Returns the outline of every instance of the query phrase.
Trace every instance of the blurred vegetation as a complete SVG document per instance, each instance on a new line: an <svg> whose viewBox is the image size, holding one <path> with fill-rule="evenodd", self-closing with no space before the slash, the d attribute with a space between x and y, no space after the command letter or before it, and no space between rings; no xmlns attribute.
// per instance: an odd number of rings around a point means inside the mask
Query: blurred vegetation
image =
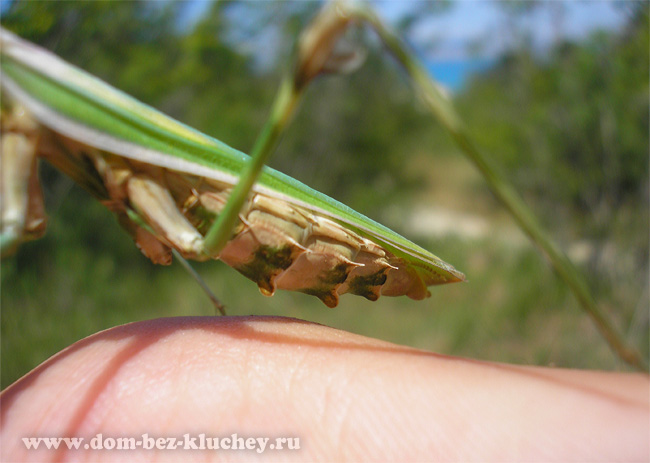
<svg viewBox="0 0 650 463"><path fill-rule="evenodd" d="M358 35L370 50L366 64L354 75L320 79L311 89L271 164L283 171L404 233L468 274L469 283L431 289L434 297L423 302L385 297L374 303L345 295L337 309L329 310L312 296L281 292L270 299L260 295L254 284L217 261L196 266L233 315L258 314L294 316L378 338L450 354L500 361L585 368L623 368L568 292L491 197L472 167L456 152L446 134L421 109L404 76L381 51L371 35ZM644 356L648 357L648 106L649 96L648 3L629 3L628 24L621 33L599 32L581 42L558 42L548 53L538 53L523 39L455 96L459 110L480 146L490 153L588 278L596 299ZM13 2L2 17L2 25L166 113L246 152L265 120L281 74L286 68L295 37L318 7L318 2L254 3L216 2L191 26L183 25L189 2L37 2ZM43 164L42 175L50 221L45 239L23 245L16 255L2 261L1 368L3 388L53 354L82 337L122 323L163 316L210 315L213 311L206 297L178 264L158 268L142 256L108 211L49 166ZM465 222L459 219L457 233L439 235L411 227L420 210L450 210L489 225L480 235L464 233ZM437 15L450 6L426 10L400 24L406 31L426 15ZM508 14L514 25L524 12L512 9Z"/></svg>

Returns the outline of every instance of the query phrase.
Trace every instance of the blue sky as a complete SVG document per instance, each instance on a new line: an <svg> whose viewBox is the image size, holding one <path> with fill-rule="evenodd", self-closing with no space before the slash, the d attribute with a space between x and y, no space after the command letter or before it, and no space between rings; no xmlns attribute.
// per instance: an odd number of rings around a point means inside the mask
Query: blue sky
<svg viewBox="0 0 650 463"><path fill-rule="evenodd" d="M463 59L467 57L466 44L473 42L482 42L484 46L483 57L494 57L500 53L507 44L509 37L507 29L507 16L497 3L480 0L456 2L448 12L421 25L414 40L427 40L435 37L441 41L435 55L443 59ZM552 43L555 35L565 38L577 40L585 37L596 29L605 29L612 30L619 29L625 23L625 14L613 1L590 0L586 1L549 1L541 8L522 18L521 25L530 33L534 43L542 49ZM399 5L401 2L387 2L392 5Z"/></svg>
<svg viewBox="0 0 650 463"><path fill-rule="evenodd" d="M506 49L514 43L508 27L508 17L495 1L477 0L462 0L454 2L448 10L438 16L417 25L408 38L437 80L453 92L459 90L471 75L486 69ZM581 40L597 29L620 30L626 22L625 13L621 7L625 0L616 2L603 0L569 1L552 0L536 10L521 18L518 24L530 35L534 48L542 52L547 49L558 39ZM394 23L414 6L412 1L383 0L375 3L383 18ZM435 43L435 47L429 50L417 45Z"/></svg>
<svg viewBox="0 0 650 463"><path fill-rule="evenodd" d="M493 60L512 44L512 37L507 26L508 17L495 1L481 0L461 0L453 2L452 6L443 13L429 20L420 22L407 39L416 50L439 81L452 91L458 90L473 73L486 69ZM618 30L625 24L625 13L620 6L625 0L612 1L598 0L569 1L551 0L540 8L522 18L519 24L529 35L535 48L541 51L548 48L557 38L577 40L584 38L597 29ZM372 2L379 13L388 23L395 24L416 5L414 1L404 0L380 0ZM261 44L243 44L242 49L254 50L267 49L261 53L267 56L274 40L266 40ZM187 15L198 17L208 4L203 0L195 0ZM426 49L425 44L436 43L432 49Z"/></svg>
<svg viewBox="0 0 650 463"><path fill-rule="evenodd" d="M508 26L508 17L496 2L482 0L457 1L447 12L422 24L414 32L410 40L412 44L436 42L436 47L429 51L420 51L431 72L444 85L452 91L459 90L471 75L486 69L503 51L513 44L514 39ZM586 1L552 1L520 19L518 25L530 36L533 46L541 52L548 49L557 39L582 40L597 29L619 30L625 25L625 13L620 7L622 2L615 2L599 0ZM387 2L386 14L399 15L399 9L408 7L406 2Z"/></svg>

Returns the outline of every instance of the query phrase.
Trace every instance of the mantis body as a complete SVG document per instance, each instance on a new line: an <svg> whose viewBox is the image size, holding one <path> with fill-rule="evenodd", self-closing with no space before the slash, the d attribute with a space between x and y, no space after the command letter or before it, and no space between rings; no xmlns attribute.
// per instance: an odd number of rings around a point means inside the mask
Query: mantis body
<svg viewBox="0 0 650 463"><path fill-rule="evenodd" d="M46 51L2 29L0 39L3 101L2 124L2 252L9 252L26 239L37 237L44 232L45 219L36 168L36 159L42 157L70 176L113 211L144 254L155 263L170 264L173 249L184 257L197 260L220 259L254 281L264 295L272 295L276 289L293 290L315 295L331 308L337 305L340 294L353 293L374 301L381 295L423 299L429 295L427 286L464 280L464 275L434 255L387 228L340 203L275 170L263 167L255 184L247 192L234 229L225 229L229 240L219 249L206 245L206 238L222 225L216 223L237 183L252 179L245 169L251 158L225 144L188 127L139 102Z"/></svg>

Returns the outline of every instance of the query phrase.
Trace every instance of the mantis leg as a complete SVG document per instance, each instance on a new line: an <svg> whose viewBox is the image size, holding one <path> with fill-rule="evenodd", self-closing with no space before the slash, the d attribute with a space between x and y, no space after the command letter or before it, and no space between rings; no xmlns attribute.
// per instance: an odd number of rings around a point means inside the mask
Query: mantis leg
<svg viewBox="0 0 650 463"><path fill-rule="evenodd" d="M203 237L185 217L178 208L169 191L153 179L137 175L130 178L127 183L128 198L132 206L134 206L139 215L160 239L167 241L172 248L176 249L183 255L193 258L202 255L203 245Z"/></svg>
<svg viewBox="0 0 650 463"><path fill-rule="evenodd" d="M275 100L271 115L267 121L253 148L250 159L241 175L238 183L233 190L225 207L211 227L205 238L205 249L210 256L218 256L230 238L239 218L239 214L250 193L252 188L267 160L276 146L280 136L294 112L302 92L286 76L281 85Z"/></svg>
<svg viewBox="0 0 650 463"><path fill-rule="evenodd" d="M2 223L0 237L0 249L3 255L10 253L23 241L39 238L44 233L46 225L43 200L37 172L37 154L39 139L39 126L24 109L18 106L7 116L3 118L0 162L2 169L0 180L0 202Z"/></svg>
<svg viewBox="0 0 650 463"><path fill-rule="evenodd" d="M264 165L278 143L281 135L288 125L306 88L313 79L322 73L348 72L361 63L356 56L342 56L335 50L335 46L352 21L335 2L322 10L301 35L292 69L282 80L269 117L258 137L251 152L251 157L240 177L239 181L233 190L224 209L205 236L205 247L210 256L217 256L229 240L238 220L238 215Z"/></svg>
<svg viewBox="0 0 650 463"><path fill-rule="evenodd" d="M203 248L203 237L186 218L177 207L176 203L169 191L153 179L142 176L134 176L129 179L127 189L130 202L139 212L139 219L131 215L133 219L145 221L144 227L138 226L138 229L152 236L145 228L151 228L158 238L168 242L174 254L183 266L197 282L209 297L215 307L222 315L226 315L224 306L183 256L183 254L196 258L201 256ZM137 239L139 246L143 245L142 241ZM156 243L160 242L153 238Z"/></svg>

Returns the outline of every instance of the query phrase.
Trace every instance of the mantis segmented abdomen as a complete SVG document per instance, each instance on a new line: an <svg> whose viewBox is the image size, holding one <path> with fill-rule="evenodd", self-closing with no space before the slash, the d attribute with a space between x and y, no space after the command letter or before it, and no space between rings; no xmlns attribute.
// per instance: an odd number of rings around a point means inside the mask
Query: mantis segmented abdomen
<svg viewBox="0 0 650 463"><path fill-rule="evenodd" d="M119 222L131 235L140 249L155 263L171 263L171 248L190 259L219 258L255 282L264 294L272 295L276 289L295 290L314 295L331 307L336 306L340 294L353 293L375 301L380 295L406 295L416 300L429 296L426 286L464 280L463 275L435 256L390 230L320 193L272 169L264 169L239 213L239 222L224 248L213 254L205 245L205 235L222 210L247 160L246 156L147 107L46 52L2 31L2 87L11 99L13 111L3 113L3 141L16 140L28 149L3 149L3 166L21 157L28 160L19 177L3 181L3 202L15 207L3 207L3 242L19 241L32 232L29 217L43 218L39 191L25 186L36 182L31 157L43 157L66 173L92 193L117 215ZM9 201L8 191L22 192ZM15 221L16 210L22 211L22 219Z"/></svg>

